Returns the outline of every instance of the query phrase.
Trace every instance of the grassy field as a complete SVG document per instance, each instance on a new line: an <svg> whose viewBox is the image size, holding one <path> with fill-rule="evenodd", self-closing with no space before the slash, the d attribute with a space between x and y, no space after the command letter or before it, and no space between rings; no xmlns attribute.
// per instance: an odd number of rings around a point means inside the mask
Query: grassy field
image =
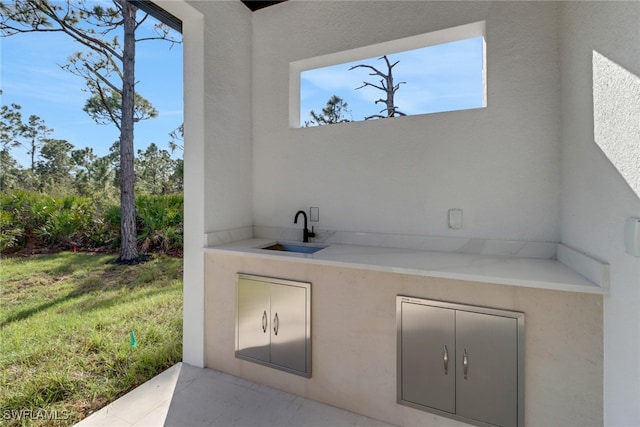
<svg viewBox="0 0 640 427"><path fill-rule="evenodd" d="M0 260L0 425L16 426L27 425L71 425L181 360L182 344L182 259L158 257L147 263L135 266L120 266L106 263L115 256L66 252L54 255L4 259ZM135 339L135 347L130 336L133 328Z"/></svg>

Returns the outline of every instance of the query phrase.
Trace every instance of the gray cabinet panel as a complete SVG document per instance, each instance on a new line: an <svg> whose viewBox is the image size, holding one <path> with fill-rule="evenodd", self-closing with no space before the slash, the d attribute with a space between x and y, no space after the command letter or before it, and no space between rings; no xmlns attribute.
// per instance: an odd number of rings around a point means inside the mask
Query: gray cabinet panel
<svg viewBox="0 0 640 427"><path fill-rule="evenodd" d="M271 286L271 363L303 372L306 370L306 339L307 335L306 324L306 289L299 287L280 285Z"/></svg>
<svg viewBox="0 0 640 427"><path fill-rule="evenodd" d="M463 311L456 311L457 383L457 414L498 426L517 426L518 373L517 319Z"/></svg>
<svg viewBox="0 0 640 427"><path fill-rule="evenodd" d="M310 296L310 283L243 274L238 274L237 287L236 338L236 357L258 363L306 377L311 377Z"/></svg>
<svg viewBox="0 0 640 427"><path fill-rule="evenodd" d="M402 366L401 370L402 382L402 399L408 401L449 412L455 413L455 311L431 306L407 303L403 303L402 310Z"/></svg>
<svg viewBox="0 0 640 427"><path fill-rule="evenodd" d="M481 426L523 427L524 420L524 314L512 311L473 306L402 296L398 296L396 302L397 312L398 368L398 403ZM445 354L448 360L448 372L445 372Z"/></svg>
<svg viewBox="0 0 640 427"><path fill-rule="evenodd" d="M262 282L248 279L238 280L237 296L238 300L237 305L237 341L238 339L237 349L238 353L243 356L263 361L268 362L270 358L270 332L268 328L270 312L270 286Z"/></svg>

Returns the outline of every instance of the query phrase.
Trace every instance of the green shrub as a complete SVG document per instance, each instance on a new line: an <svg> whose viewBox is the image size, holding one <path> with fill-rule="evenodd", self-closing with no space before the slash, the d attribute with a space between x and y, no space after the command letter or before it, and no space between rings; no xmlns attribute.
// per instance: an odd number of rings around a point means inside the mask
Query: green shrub
<svg viewBox="0 0 640 427"><path fill-rule="evenodd" d="M157 251L165 253L177 251L181 253L183 245L183 209L184 199L182 195L166 195L162 196L150 195L142 195L137 198L136 202L138 237L138 242L143 252L153 251Z"/></svg>
<svg viewBox="0 0 640 427"><path fill-rule="evenodd" d="M33 207L38 196L37 193L21 190L15 190L8 193L0 193L0 210L4 213L0 230L0 239L3 243L1 250L12 249L18 249L25 246L28 239L32 237L35 229L38 225L38 215L34 214Z"/></svg>
<svg viewBox="0 0 640 427"><path fill-rule="evenodd" d="M18 246L20 240L23 235L23 229L16 224L15 223L13 214L10 212L3 209L0 212L0 251L4 251Z"/></svg>
<svg viewBox="0 0 640 427"><path fill-rule="evenodd" d="M54 197L40 193L18 190L0 194L0 251L20 250L28 245L52 247L105 248L116 249L120 243L120 207L108 204L88 197L72 195ZM142 252L154 251L178 253L182 251L183 241L183 195L152 196L148 195L140 195L136 201L138 236L138 244Z"/></svg>
<svg viewBox="0 0 640 427"><path fill-rule="evenodd" d="M40 202L38 214L42 215L39 222L41 223L35 230L36 235L44 242L53 245L61 245L68 246L79 245L83 243L87 243L85 238L90 231L94 223L95 208L92 200L85 197L77 196L66 196L59 198L44 197Z"/></svg>
<svg viewBox="0 0 640 427"><path fill-rule="evenodd" d="M87 197L73 196L53 197L40 193L17 190L7 193L0 193L0 203L2 207L2 216L0 220L0 250L4 251L20 249L28 245L54 247L69 247L73 245L88 245L87 235L91 233L96 215L96 211L93 201Z"/></svg>
<svg viewBox="0 0 640 427"><path fill-rule="evenodd" d="M109 248L114 250L118 248L120 243L120 206L110 205L101 209L97 206L96 213L93 218L91 227L86 232L85 238L89 245L95 248Z"/></svg>

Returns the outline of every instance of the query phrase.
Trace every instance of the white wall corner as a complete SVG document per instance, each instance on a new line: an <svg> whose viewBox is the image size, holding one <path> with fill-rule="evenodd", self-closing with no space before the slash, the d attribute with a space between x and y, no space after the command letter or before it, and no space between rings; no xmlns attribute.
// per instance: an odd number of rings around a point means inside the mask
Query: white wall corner
<svg viewBox="0 0 640 427"><path fill-rule="evenodd" d="M572 248L560 242L557 246L557 258L559 262L565 265L603 289L609 289L610 285L610 265L603 261L599 260L594 257Z"/></svg>

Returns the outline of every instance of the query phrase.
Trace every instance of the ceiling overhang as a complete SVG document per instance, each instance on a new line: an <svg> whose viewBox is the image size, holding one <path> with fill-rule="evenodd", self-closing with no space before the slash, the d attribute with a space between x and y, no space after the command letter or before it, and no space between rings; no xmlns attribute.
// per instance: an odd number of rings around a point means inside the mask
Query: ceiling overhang
<svg viewBox="0 0 640 427"><path fill-rule="evenodd" d="M287 0L269 1L261 1L255 0L257 1L247 0L242 0L242 3L246 6L251 10L254 11L267 7L280 3Z"/></svg>

